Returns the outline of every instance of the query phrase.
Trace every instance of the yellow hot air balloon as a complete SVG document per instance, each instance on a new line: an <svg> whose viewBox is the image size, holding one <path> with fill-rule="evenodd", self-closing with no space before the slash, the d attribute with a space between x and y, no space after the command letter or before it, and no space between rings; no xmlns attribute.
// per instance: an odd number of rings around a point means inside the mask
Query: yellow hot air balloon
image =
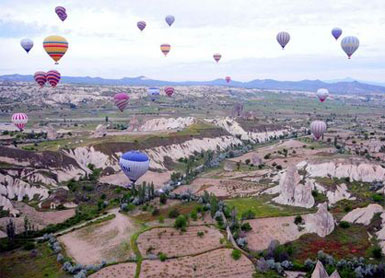
<svg viewBox="0 0 385 278"><path fill-rule="evenodd" d="M170 51L171 47L169 44L162 44L160 47L161 50L166 57L167 55Z"/></svg>
<svg viewBox="0 0 385 278"><path fill-rule="evenodd" d="M54 64L58 64L58 62L66 52L68 48L68 44L67 40L63 37L54 35L55 36L49 36L44 40L43 45L44 48L49 56L57 63Z"/></svg>

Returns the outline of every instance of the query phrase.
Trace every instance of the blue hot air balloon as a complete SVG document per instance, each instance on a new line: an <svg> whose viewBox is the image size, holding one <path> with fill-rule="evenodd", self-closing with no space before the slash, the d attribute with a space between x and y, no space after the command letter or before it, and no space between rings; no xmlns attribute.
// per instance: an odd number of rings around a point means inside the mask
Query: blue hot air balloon
<svg viewBox="0 0 385 278"><path fill-rule="evenodd" d="M175 19L175 17L171 15L168 15L165 19L166 23L170 26L174 23Z"/></svg>
<svg viewBox="0 0 385 278"><path fill-rule="evenodd" d="M32 40L28 39L22 39L20 43L22 47L27 53L32 49L33 45L34 45Z"/></svg>
<svg viewBox="0 0 385 278"><path fill-rule="evenodd" d="M119 160L119 164L121 168L124 173L133 183L133 184L142 176L146 173L149 167L149 163L150 161L147 155L141 152L137 151L130 151L125 153L121 156Z"/></svg>
<svg viewBox="0 0 385 278"><path fill-rule="evenodd" d="M349 59L350 59L354 52L358 49L359 45L359 40L357 37L351 36L347 36L349 37L344 37L341 42L341 46L343 50L347 55Z"/></svg>
<svg viewBox="0 0 385 278"><path fill-rule="evenodd" d="M160 90L159 88L151 87L149 88L148 89L148 94L151 100L153 101L157 100L156 99L160 94Z"/></svg>
<svg viewBox="0 0 385 278"><path fill-rule="evenodd" d="M342 32L342 29L337 27L336 27L332 29L332 33L331 31L333 37L334 37L337 41L340 36L341 36Z"/></svg>

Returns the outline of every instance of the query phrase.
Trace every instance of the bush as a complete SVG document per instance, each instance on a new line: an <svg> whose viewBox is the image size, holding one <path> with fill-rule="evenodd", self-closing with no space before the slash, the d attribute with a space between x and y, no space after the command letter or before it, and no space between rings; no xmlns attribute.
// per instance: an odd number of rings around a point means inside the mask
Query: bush
<svg viewBox="0 0 385 278"><path fill-rule="evenodd" d="M185 230L185 229L187 225L187 218L183 215L179 215L176 219L174 225L175 228L178 229Z"/></svg>
<svg viewBox="0 0 385 278"><path fill-rule="evenodd" d="M26 250L31 250L35 249L36 246L34 242L26 242L23 247L25 251Z"/></svg>
<svg viewBox="0 0 385 278"><path fill-rule="evenodd" d="M179 211L175 208L170 211L168 216L170 217L168 218L176 218L180 215Z"/></svg>
<svg viewBox="0 0 385 278"><path fill-rule="evenodd" d="M255 217L255 212L249 209L250 210L248 210L243 213L242 214L241 218L243 219L241 220L247 220L256 218Z"/></svg>
<svg viewBox="0 0 385 278"><path fill-rule="evenodd" d="M155 207L152 211L152 216L156 216L160 214L160 210L159 209Z"/></svg>
<svg viewBox="0 0 385 278"><path fill-rule="evenodd" d="M384 202L384 196L381 194L376 193L372 195L373 202L374 201L378 203L380 203Z"/></svg>
<svg viewBox="0 0 385 278"><path fill-rule="evenodd" d="M302 224L303 220L302 216L298 215L295 217L294 223L297 225Z"/></svg>
<svg viewBox="0 0 385 278"><path fill-rule="evenodd" d="M167 258L166 254L162 253L159 253L158 256L161 262L164 262Z"/></svg>
<svg viewBox="0 0 385 278"><path fill-rule="evenodd" d="M159 224L160 223L164 223L164 216L159 216L158 219Z"/></svg>
<svg viewBox="0 0 385 278"><path fill-rule="evenodd" d="M241 251L237 250L239 249L234 249L231 254L231 255L234 260L239 260L241 257Z"/></svg>
<svg viewBox="0 0 385 278"><path fill-rule="evenodd" d="M200 231L198 231L197 234L197 236L202 238L204 236L204 232Z"/></svg>
<svg viewBox="0 0 385 278"><path fill-rule="evenodd" d="M241 226L241 230L247 232L252 230L252 229L251 225L247 222L245 224L244 222Z"/></svg>
<svg viewBox="0 0 385 278"><path fill-rule="evenodd" d="M271 154L269 153L265 155L264 158L265 159L267 160L268 159L271 157Z"/></svg>
<svg viewBox="0 0 385 278"><path fill-rule="evenodd" d="M346 229L350 227L350 223L346 221L341 221L339 224L340 227L344 229Z"/></svg>
<svg viewBox="0 0 385 278"><path fill-rule="evenodd" d="M167 198L166 194L162 193L160 196L160 203L162 204L166 204L167 202Z"/></svg>
<svg viewBox="0 0 385 278"><path fill-rule="evenodd" d="M377 259L381 259L383 256L381 247L376 246L376 248L375 246L372 250L372 253L373 257Z"/></svg>
<svg viewBox="0 0 385 278"><path fill-rule="evenodd" d="M198 217L197 214L196 210L193 210L190 215L192 220L196 221Z"/></svg>

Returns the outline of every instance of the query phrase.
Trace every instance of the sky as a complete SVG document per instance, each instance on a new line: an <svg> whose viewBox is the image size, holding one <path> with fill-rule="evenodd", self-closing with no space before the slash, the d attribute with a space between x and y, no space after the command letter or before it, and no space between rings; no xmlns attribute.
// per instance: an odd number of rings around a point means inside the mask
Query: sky
<svg viewBox="0 0 385 278"><path fill-rule="evenodd" d="M350 77L359 80L385 82L385 53L383 49L385 42L385 1L381 0L248 0L83 0L0 0L0 74L32 74L36 71L57 69L65 76L87 76L109 78L144 76L154 79L175 81L194 80L209 80L231 76L233 80L246 81L258 79L296 80L311 79L332 80ZM69 41L69 50L56 66L41 46L44 38L50 35L61 35ZM350 35L357 36L360 41L360 46L350 61L339 45L342 37ZM274 37L281 31L290 32L291 40L283 51ZM19 44L22 38L31 38L34 42L34 48L27 55ZM69 17L62 23L54 11L57 5L65 6ZM340 27L344 31L339 41L335 41L331 34L332 27ZM170 43L171 50L167 57L160 52L161 43ZM165 17L171 13L176 19L171 28L166 24ZM148 24L144 31L140 32L136 25L142 19ZM214 53L222 53L222 60L217 64L212 57Z"/></svg>

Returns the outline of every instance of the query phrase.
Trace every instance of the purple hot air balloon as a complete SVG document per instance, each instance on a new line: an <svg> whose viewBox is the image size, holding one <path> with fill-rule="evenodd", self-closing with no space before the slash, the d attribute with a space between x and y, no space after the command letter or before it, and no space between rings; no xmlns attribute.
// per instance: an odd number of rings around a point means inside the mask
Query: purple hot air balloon
<svg viewBox="0 0 385 278"><path fill-rule="evenodd" d="M115 104L122 113L127 106L128 105L129 97L126 93L119 93L114 96L114 100Z"/></svg>
<svg viewBox="0 0 385 278"><path fill-rule="evenodd" d="M57 6L55 9L56 14L57 14L60 19L60 20L64 21L67 17L66 10L65 8L61 6Z"/></svg>
<svg viewBox="0 0 385 278"><path fill-rule="evenodd" d="M331 33L332 33L333 36L337 41L340 36L341 36L342 32L342 29L337 27L336 27L334 28L333 28Z"/></svg>
<svg viewBox="0 0 385 278"><path fill-rule="evenodd" d="M170 27L174 22L175 20L175 17L171 15L168 15L165 19L165 20Z"/></svg>
<svg viewBox="0 0 385 278"><path fill-rule="evenodd" d="M279 44L281 45L282 49L284 49L287 44L290 40L290 36L289 33L285 32L281 32L277 34L276 38Z"/></svg>
<svg viewBox="0 0 385 278"><path fill-rule="evenodd" d="M144 30L146 26L146 22L144 21L140 21L138 22L137 23L137 27L141 30L139 31L143 31Z"/></svg>

